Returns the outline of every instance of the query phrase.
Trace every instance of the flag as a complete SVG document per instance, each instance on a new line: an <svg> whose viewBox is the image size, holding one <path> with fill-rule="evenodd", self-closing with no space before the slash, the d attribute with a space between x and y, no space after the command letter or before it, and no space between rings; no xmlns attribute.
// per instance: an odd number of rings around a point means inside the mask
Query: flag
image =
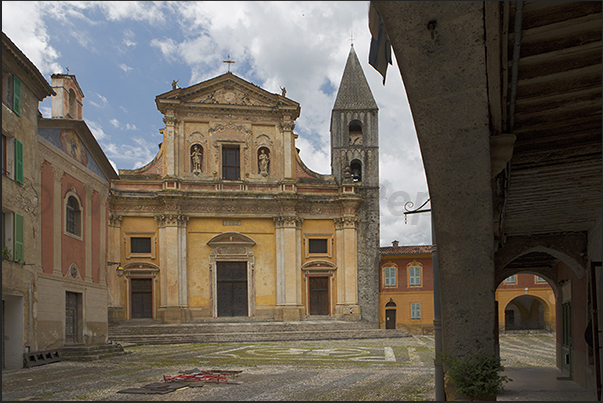
<svg viewBox="0 0 603 403"><path fill-rule="evenodd" d="M383 21L373 3L371 1L369 11L369 29L371 33L371 41L369 53L369 64L375 68L383 77L383 85L385 85L386 74L388 66L388 64L392 64L391 53L391 44L383 23Z"/></svg>

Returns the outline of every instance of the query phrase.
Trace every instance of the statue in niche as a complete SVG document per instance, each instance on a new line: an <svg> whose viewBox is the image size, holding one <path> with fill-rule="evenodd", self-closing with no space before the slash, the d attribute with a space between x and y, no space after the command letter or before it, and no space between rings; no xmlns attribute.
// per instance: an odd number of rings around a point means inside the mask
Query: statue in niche
<svg viewBox="0 0 603 403"><path fill-rule="evenodd" d="M269 156L266 152L266 148L262 148L258 157L259 170L261 175L263 176L267 176L268 174Z"/></svg>
<svg viewBox="0 0 603 403"><path fill-rule="evenodd" d="M191 151L191 157L192 171L197 174L201 172L202 164L202 147L198 144L196 144L192 146Z"/></svg>

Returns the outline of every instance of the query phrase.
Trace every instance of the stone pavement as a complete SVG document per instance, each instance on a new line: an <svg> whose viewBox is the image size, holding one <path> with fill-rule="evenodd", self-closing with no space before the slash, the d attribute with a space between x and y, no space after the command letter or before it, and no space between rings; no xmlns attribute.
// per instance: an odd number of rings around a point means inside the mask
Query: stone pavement
<svg viewBox="0 0 603 403"><path fill-rule="evenodd" d="M276 401L305 400L360 401L401 401L434 400L433 336L414 336L401 338L382 339L231 343L206 343L125 347L128 355L89 362L75 362L63 361L25 369L2 371L2 401L32 400L139 401L255 400ZM554 336L548 334L501 336L501 356L506 369L504 374L513 379L497 400L595 400L571 381L559 381L554 363ZM232 380L237 383L207 383L199 387L187 387L160 394L118 393L121 391L163 381L164 375L172 376L195 368L199 370L221 370L240 371Z"/></svg>

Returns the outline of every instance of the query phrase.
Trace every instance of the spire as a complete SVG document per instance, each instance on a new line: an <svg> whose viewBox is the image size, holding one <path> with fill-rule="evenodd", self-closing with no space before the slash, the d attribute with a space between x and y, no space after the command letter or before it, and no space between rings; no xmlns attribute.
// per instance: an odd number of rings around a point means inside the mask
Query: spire
<svg viewBox="0 0 603 403"><path fill-rule="evenodd" d="M349 54L341 81L334 106L332 110L355 110L378 109L377 105L375 101L352 44Z"/></svg>

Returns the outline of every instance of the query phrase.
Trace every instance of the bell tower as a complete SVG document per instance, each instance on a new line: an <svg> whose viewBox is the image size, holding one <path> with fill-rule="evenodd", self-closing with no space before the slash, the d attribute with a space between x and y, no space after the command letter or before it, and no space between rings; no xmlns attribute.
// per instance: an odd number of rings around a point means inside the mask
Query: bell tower
<svg viewBox="0 0 603 403"><path fill-rule="evenodd" d="M379 196L378 107L375 101L352 44L331 115L331 168L336 182L340 185L354 185L355 192L364 198L357 211L358 220L357 227L357 246L358 300L362 313L362 319L371 322L379 322L378 277L380 236L379 229Z"/></svg>

